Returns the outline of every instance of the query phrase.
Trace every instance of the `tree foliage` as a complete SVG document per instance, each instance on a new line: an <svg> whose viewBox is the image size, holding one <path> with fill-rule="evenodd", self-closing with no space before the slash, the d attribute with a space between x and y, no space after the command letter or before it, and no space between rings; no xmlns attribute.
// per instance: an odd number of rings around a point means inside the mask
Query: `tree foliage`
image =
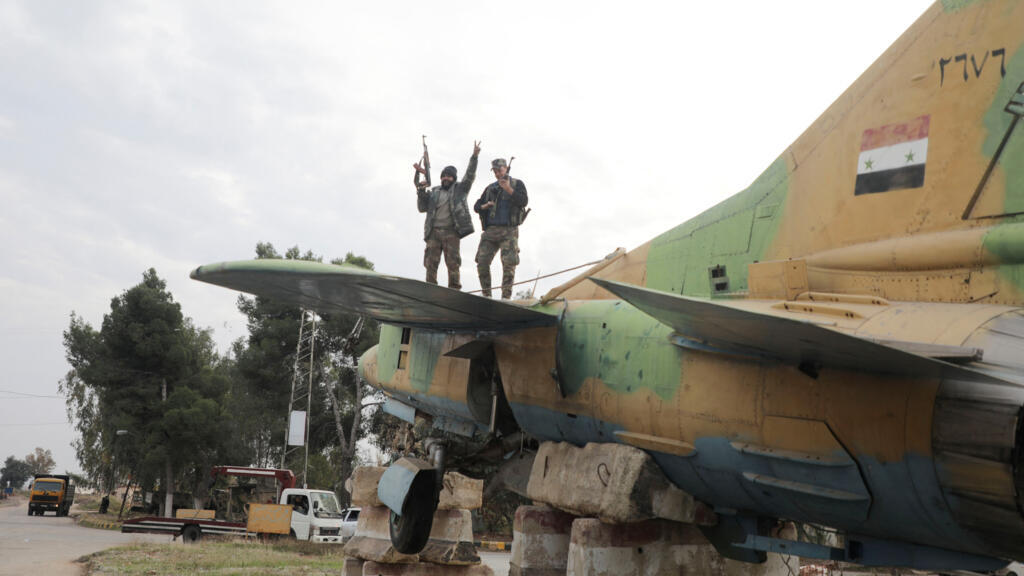
<svg viewBox="0 0 1024 576"><path fill-rule="evenodd" d="M68 413L80 435L73 447L85 474L107 489L118 479L128 475L143 485L152 486L169 468L192 487L201 487L213 462L246 457L226 408L230 391L228 368L220 361L208 330L198 330L182 311L154 269L144 272L142 282L114 298L98 332L74 312L64 338L66 356L71 368L59 387L66 397Z"/></svg>
<svg viewBox="0 0 1024 576"><path fill-rule="evenodd" d="M28 479L32 478L32 472L28 463L13 456L8 456L5 461L2 469L0 469L0 488L6 488L9 482L11 487L17 489L22 487Z"/></svg>
<svg viewBox="0 0 1024 576"><path fill-rule="evenodd" d="M55 466L55 462L52 453L49 449L44 449L38 446L32 454L27 455L24 460L28 466L31 475L51 473Z"/></svg>
<svg viewBox="0 0 1024 576"><path fill-rule="evenodd" d="M309 421L309 485L339 490L352 470L356 443L366 431L366 422L361 413L362 399L370 394L355 372L355 358L377 341L376 323L367 322L359 332L353 330L361 320L357 314L321 313L319 317L315 347L314 383ZM235 344L239 408L245 414L246 437L259 465L277 467L281 462L301 315L298 308L261 297L240 296L237 302L239 310L246 316L249 336ZM257 259L278 258L323 261L321 256L292 247L280 255L269 242L256 245ZM372 269L373 263L350 252L344 258L332 259L331 264L359 266ZM301 474L301 453L290 459L285 464Z"/></svg>

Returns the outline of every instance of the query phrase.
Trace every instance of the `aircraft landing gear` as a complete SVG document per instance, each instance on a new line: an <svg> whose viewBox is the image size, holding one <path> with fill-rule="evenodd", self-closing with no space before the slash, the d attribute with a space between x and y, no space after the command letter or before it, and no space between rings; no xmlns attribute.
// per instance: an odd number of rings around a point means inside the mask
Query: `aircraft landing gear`
<svg viewBox="0 0 1024 576"><path fill-rule="evenodd" d="M430 459L429 463L418 459L410 458L401 458L384 473L391 478L382 478L378 490L382 500L391 508L389 520L389 531L392 544L399 553L414 554L420 552L426 545L432 526L433 517L437 507L445 469L446 447L443 440L429 438L425 443ZM401 514L395 513L396 498L401 495Z"/></svg>

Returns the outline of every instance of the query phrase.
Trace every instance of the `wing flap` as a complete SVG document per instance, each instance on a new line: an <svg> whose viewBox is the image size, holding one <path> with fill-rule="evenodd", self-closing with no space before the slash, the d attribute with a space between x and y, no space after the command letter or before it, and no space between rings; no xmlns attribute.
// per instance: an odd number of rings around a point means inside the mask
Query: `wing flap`
<svg viewBox="0 0 1024 576"><path fill-rule="evenodd" d="M406 327L461 331L504 331L556 324L558 317L503 301L494 300L420 281L382 274L354 266L327 264L297 260L265 259L216 263L198 267L190 274L193 279L322 312L346 312L362 314L379 321Z"/></svg>

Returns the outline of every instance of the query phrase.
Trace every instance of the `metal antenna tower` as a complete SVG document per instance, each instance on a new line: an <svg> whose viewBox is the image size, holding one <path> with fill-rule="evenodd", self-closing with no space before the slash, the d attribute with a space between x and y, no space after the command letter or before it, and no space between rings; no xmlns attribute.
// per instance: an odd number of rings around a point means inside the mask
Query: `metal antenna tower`
<svg viewBox="0 0 1024 576"><path fill-rule="evenodd" d="M292 387L285 432L285 443L280 467L284 469L287 456L300 448L304 449L302 477L302 486L307 489L309 418L313 386L315 341L318 318L314 311L302 309L299 334L293 369Z"/></svg>

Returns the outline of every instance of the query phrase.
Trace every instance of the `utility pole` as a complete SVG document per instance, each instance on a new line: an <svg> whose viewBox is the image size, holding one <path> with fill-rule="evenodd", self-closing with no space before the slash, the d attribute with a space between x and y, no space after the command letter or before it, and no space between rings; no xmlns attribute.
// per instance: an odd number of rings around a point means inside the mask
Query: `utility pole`
<svg viewBox="0 0 1024 576"><path fill-rule="evenodd" d="M285 468L287 456L300 447L304 448L302 479L302 487L308 488L307 474L308 470L309 436L308 423L311 406L314 372L315 339L318 319L314 311L302 309L299 332L293 371L292 388L285 433L285 445L282 453L281 468Z"/></svg>

